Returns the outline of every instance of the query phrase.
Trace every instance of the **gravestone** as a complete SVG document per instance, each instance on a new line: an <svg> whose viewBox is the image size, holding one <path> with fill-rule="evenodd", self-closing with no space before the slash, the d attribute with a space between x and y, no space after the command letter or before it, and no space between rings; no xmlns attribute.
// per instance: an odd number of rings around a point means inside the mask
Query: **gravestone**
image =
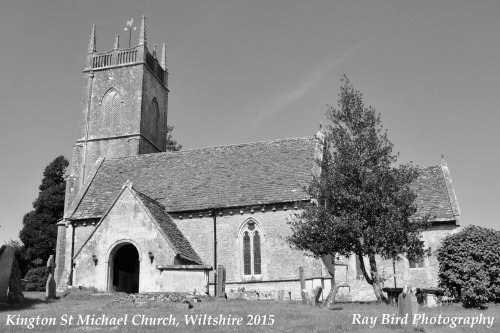
<svg viewBox="0 0 500 333"><path fill-rule="evenodd" d="M279 290L277 294L277 297L278 301L283 301L284 295L284 290Z"/></svg>
<svg viewBox="0 0 500 333"><path fill-rule="evenodd" d="M21 273L16 259L15 258L15 250L10 246L4 246L0 254L0 302L19 303L24 300L21 283Z"/></svg>
<svg viewBox="0 0 500 333"><path fill-rule="evenodd" d="M404 287L402 292L398 297L398 309L399 317L405 317L407 313L411 313L411 301L408 297L409 288L408 287ZM410 308L407 307L410 306Z"/></svg>
<svg viewBox="0 0 500 333"><path fill-rule="evenodd" d="M414 314L418 313L418 303L417 298L415 294L415 290L407 286L403 288L403 292L399 295L398 299L398 303L399 317L403 318L407 316L408 319L407 324L411 324L413 319Z"/></svg>
<svg viewBox="0 0 500 333"><path fill-rule="evenodd" d="M430 308L437 307L438 305L437 299L436 295L432 294L427 294L426 297L426 306Z"/></svg>
<svg viewBox="0 0 500 333"><path fill-rule="evenodd" d="M219 297L225 297L225 288L226 274L226 270L224 266L223 265L219 265L217 271L217 277L216 296Z"/></svg>
<svg viewBox="0 0 500 333"><path fill-rule="evenodd" d="M0 257L0 302L8 302L8 294L12 268L13 262L15 258L13 249L7 245Z"/></svg>
<svg viewBox="0 0 500 333"><path fill-rule="evenodd" d="M307 292L305 282L304 270L302 266L300 267L299 268L299 274L301 289L302 304L307 304L307 300L308 300L307 296Z"/></svg>
<svg viewBox="0 0 500 333"><path fill-rule="evenodd" d="M56 297L56 285L54 277L54 271L56 264L55 266L54 256L52 255L51 254L47 262L47 267L49 271L49 273L46 284L46 299L55 299Z"/></svg>
<svg viewBox="0 0 500 333"><path fill-rule="evenodd" d="M419 309L418 298L417 300L416 293L416 289L414 288L410 288L410 296L412 311L413 314L417 314ZM409 320L412 320L412 318L409 318Z"/></svg>
<svg viewBox="0 0 500 333"><path fill-rule="evenodd" d="M315 287L312 299L312 305L314 306L319 305L319 299L321 296L322 290L323 290L321 286Z"/></svg>

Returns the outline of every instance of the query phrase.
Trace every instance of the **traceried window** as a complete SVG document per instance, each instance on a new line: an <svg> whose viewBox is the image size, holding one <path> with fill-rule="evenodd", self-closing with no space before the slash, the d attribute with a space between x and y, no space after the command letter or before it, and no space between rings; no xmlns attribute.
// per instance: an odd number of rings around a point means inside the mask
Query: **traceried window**
<svg viewBox="0 0 500 333"><path fill-rule="evenodd" d="M240 237L242 244L243 273L244 277L257 277L261 276L262 272L261 251L261 238L262 236L258 226L253 220L248 220L250 221L246 222L241 231Z"/></svg>

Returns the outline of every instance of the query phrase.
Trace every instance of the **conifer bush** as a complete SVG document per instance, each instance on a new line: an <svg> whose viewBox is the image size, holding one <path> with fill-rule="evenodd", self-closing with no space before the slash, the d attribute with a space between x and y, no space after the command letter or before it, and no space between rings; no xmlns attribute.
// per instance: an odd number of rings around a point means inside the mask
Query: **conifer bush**
<svg viewBox="0 0 500 333"><path fill-rule="evenodd" d="M450 296L460 299L462 303L465 307L481 307L488 302L500 302L500 232L490 229L470 225L459 232L445 238L437 252L437 256L439 263L439 272L440 286L446 289L446 293Z"/></svg>

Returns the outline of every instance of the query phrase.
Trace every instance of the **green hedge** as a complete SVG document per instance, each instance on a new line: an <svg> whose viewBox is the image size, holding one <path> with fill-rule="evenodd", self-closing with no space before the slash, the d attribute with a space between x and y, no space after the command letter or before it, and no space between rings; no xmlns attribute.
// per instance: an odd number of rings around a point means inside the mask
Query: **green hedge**
<svg viewBox="0 0 500 333"><path fill-rule="evenodd" d="M450 235L444 239L441 246L437 252L437 256L439 263L439 272L440 286L445 288L448 296L459 298L465 307L480 307L489 302L500 302L500 232L492 229L488 229L476 226L470 225L458 233Z"/></svg>

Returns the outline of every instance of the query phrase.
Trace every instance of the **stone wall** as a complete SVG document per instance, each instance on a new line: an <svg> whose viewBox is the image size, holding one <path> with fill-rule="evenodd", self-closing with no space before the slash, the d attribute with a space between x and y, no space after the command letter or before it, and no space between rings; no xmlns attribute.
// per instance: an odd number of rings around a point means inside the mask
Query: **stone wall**
<svg viewBox="0 0 500 333"><path fill-rule="evenodd" d="M298 267L303 266L306 277L328 275L320 260L309 257L298 251L291 249L285 238L290 233L290 229L286 222L297 210L293 210L293 205L284 210L284 205L279 205L274 212L271 207L263 212L259 209L251 213L248 209L244 210L235 209L222 211L222 215L217 214L216 218L217 228L217 265L223 265L226 269L226 284L239 283L245 281L270 281L298 279ZM205 215L201 216L194 214L183 214L181 219L179 214L171 214L179 228L205 263L214 266L214 222L212 217ZM262 276L248 279L243 275L243 254L241 232L243 225L249 221L254 221L260 230L261 238ZM213 273L209 279L213 284Z"/></svg>
<svg viewBox="0 0 500 333"><path fill-rule="evenodd" d="M328 293L330 288L329 275L321 261L305 255L301 252L291 249L284 239L290 232L287 221L296 210L284 210L282 208L275 211L269 210L263 211L257 210L253 213L236 210L224 210L221 216L217 214L217 264L226 266L226 290L237 290L242 287L248 290L255 290L261 293L276 294L281 290L291 293L293 299L300 299L300 283L298 277L298 267L303 266L306 279L312 281L322 277L324 293ZM187 215L172 214L178 226L205 262L213 265L213 218L206 216L200 217L193 213L191 218ZM257 222L262 231L262 278L254 280L246 280L243 275L241 239L239 235L242 225L250 219ZM346 295L346 299L357 301L366 301L375 300L372 286L366 282L357 264L355 255L341 259L336 262L336 282L345 285L339 292ZM424 256L424 268L410 268L408 259L402 257L396 264L396 283L398 287L409 285L420 287L438 287L438 262L435 256ZM435 251L444 237L458 229L454 222L435 224L429 229L423 232L424 247ZM379 272L385 280L385 286L394 287L393 261L377 258ZM213 294L213 275L210 275L210 289ZM365 267L369 267L367 258L365 258ZM312 283L308 288L313 289Z"/></svg>

